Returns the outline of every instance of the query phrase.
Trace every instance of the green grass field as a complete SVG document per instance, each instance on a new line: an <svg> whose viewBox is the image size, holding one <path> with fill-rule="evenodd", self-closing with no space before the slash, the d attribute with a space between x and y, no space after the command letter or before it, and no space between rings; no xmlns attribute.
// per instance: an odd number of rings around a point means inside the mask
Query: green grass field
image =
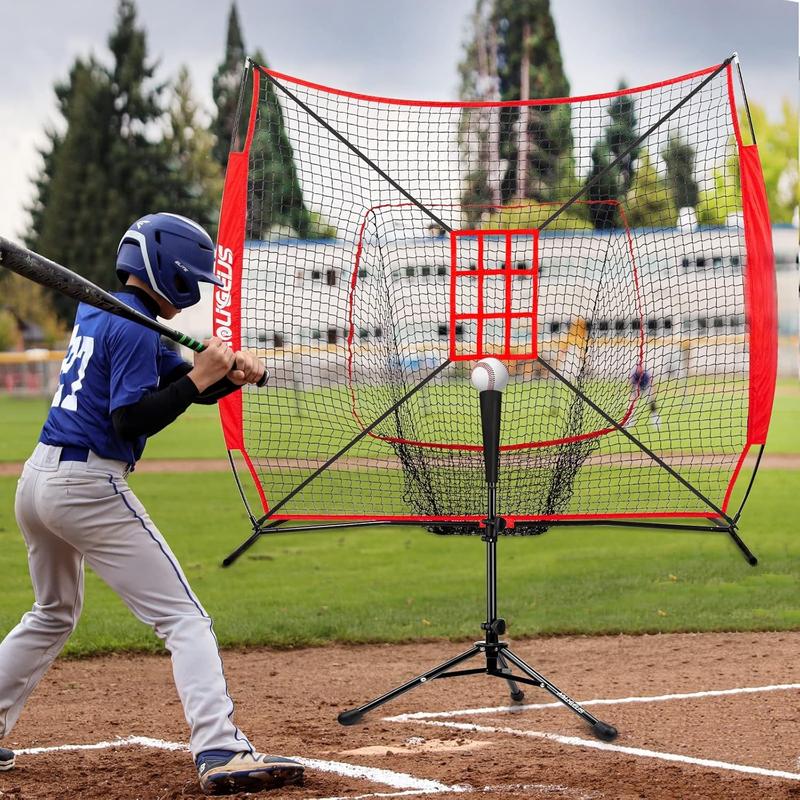
<svg viewBox="0 0 800 800"><path fill-rule="evenodd" d="M301 417L293 415L283 418L283 431L265 443L267 453L278 457L284 454L286 442L294 435L301 434L305 440L322 439L332 446L342 444L358 431L350 413L349 396L342 390L317 390L306 405L315 412ZM213 406L194 406L174 424L148 441L147 458L222 458L225 452L217 408ZM29 455L48 410L49 402L43 399L16 398L0 395L0 461L22 461ZM778 385L768 447L770 453L800 453L800 384L795 380L782 380ZM694 426L688 426L674 433L674 449L691 450L696 437ZM268 395L256 395L254 402L274 403L282 390L275 390ZM661 415L668 422L670 412L669 399L664 397ZM647 441L648 431L644 421L637 433ZM634 447L617 441L614 445L615 449ZM446 427L446 417L438 424L434 421L432 427ZM369 452L370 442L366 441L362 446L363 453ZM610 440L601 440L601 453ZM341 428L345 420L352 428ZM682 423L687 417L684 411L680 416Z"/></svg>
<svg viewBox="0 0 800 800"><path fill-rule="evenodd" d="M476 636L484 611L483 544L475 537L437 537L410 527L272 536L263 540L232 568L221 569L218 562L250 532L228 473L203 475L200 495L197 476L145 474L132 478L132 485L170 541L201 600L215 618L218 635L224 645L269 644L286 646L331 641L397 641L423 638ZM541 536L500 541L500 609L510 622L512 634L788 629L800 627L800 544L795 521L800 508L796 472L766 470L759 476L741 531L762 562L750 568L725 535L605 529L558 529ZM159 649L154 637L93 574L88 576L85 615L67 650L79 654L118 649ZM0 478L0 632L8 630L32 602L24 548L13 518L14 478Z"/></svg>
<svg viewBox="0 0 800 800"><path fill-rule="evenodd" d="M329 533L283 534L265 538L231 569L220 569L219 560L250 533L229 473L196 474L135 474L130 483L174 547L200 599L215 617L217 632L223 645L267 644L289 646L330 641L397 641L436 637L477 637L484 612L483 544L475 537L436 537L413 527L350 529ZM790 629L800 627L800 540L795 529L800 507L797 471L762 470L741 523L741 534L760 558L760 566L751 569L725 535L643 531L609 528L555 529L542 536L500 541L500 607L514 637L531 634ZM156 639L93 574L88 575L85 614L66 652L84 654L122 649L158 650ZM14 625L32 601L24 547L13 517L14 477L0 478L0 635ZM215 408L197 407L147 446L150 458L220 457L225 455ZM47 408L43 401L0 399L0 460L17 461L27 456ZM770 452L800 453L800 392L796 382L781 383L771 435Z"/></svg>

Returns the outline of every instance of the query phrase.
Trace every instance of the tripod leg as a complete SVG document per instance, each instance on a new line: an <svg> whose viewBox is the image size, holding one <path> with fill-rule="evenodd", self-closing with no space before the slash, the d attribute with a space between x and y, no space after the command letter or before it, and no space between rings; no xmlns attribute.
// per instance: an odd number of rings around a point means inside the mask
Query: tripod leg
<svg viewBox="0 0 800 800"><path fill-rule="evenodd" d="M377 698L354 709L343 711L338 716L338 722L343 725L352 725L360 721L364 714L377 707L425 683L438 677L453 667L481 653L480 647L474 646L468 650L458 655Z"/></svg>
<svg viewBox="0 0 800 800"><path fill-rule="evenodd" d="M506 680L508 684L512 701L517 702L521 702L524 698L524 692L512 678L508 677ZM501 670L511 672L506 661L501 652L498 652L498 660Z"/></svg>
<svg viewBox="0 0 800 800"><path fill-rule="evenodd" d="M600 739L608 741L616 738L618 732L616 728L599 720L587 711L575 701L527 664L507 648L504 653L505 657L513 663L524 673L534 680L538 682L541 687L550 693L590 725L595 736Z"/></svg>

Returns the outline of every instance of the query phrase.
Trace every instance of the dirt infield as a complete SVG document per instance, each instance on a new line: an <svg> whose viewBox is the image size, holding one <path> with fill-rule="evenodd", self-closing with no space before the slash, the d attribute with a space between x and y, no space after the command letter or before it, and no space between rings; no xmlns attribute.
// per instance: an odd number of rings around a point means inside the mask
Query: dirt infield
<svg viewBox="0 0 800 800"><path fill-rule="evenodd" d="M529 687L523 705L510 711L503 682L481 676L433 682L368 715L360 725L346 728L337 725L336 712L376 695L462 649L452 642L396 646L338 646L290 651L254 650L225 653L230 689L238 704L237 721L262 750L307 758L306 786L269 793L272 798L474 797L585 800L748 798L800 798L800 632L780 633L547 638L514 642L515 651L599 716L620 728L620 738L609 744L596 741L581 720L562 707L553 707L546 692ZM171 678L169 659L156 656L118 656L58 662L32 697L15 731L2 743L20 750L17 770L0 774L0 797L21 800L80 798L87 800L162 800L200 796L189 754L181 750L188 732Z"/></svg>

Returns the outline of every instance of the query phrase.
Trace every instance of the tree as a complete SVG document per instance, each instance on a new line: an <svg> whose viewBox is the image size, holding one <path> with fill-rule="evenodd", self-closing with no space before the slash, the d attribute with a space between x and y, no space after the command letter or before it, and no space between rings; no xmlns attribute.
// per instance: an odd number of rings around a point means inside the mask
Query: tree
<svg viewBox="0 0 800 800"><path fill-rule="evenodd" d="M75 61L67 83L55 88L64 124L64 135L52 136L50 149L44 153L42 170L37 180L38 196L31 209L31 226L27 240L36 249L64 263L105 288L117 286L113 265L119 238L132 221L146 213L172 208L182 195L176 176L169 170L167 145L154 135L163 127L163 112L160 100L163 87L153 84L155 65L148 61L145 31L138 26L133 0L119 0L115 27L108 40L112 58L108 69L93 59ZM60 315L70 316L75 303L59 296L55 300Z"/></svg>
<svg viewBox="0 0 800 800"><path fill-rule="evenodd" d="M772 223L791 223L796 217L798 205L798 132L797 109L788 101L784 101L780 120L771 123L763 107L754 103L749 104L753 125L758 143L769 209ZM735 140L731 136L725 162L715 167L711 175L710 186L700 193L697 212L699 224L714 226L725 225L731 215L741 213L742 207L739 161ZM749 122L746 111L742 109L739 116L739 124L746 144L749 139Z"/></svg>
<svg viewBox="0 0 800 800"><path fill-rule="evenodd" d="M251 152L259 156L253 159L250 177L251 186L255 187L251 193L247 235L252 238L268 238L272 233L309 238L313 235L311 215L305 205L295 165L293 148L286 133L282 109L273 84L264 80L259 112L259 123L252 139ZM266 66L266 60L262 53L257 53L258 63Z"/></svg>
<svg viewBox="0 0 800 800"><path fill-rule="evenodd" d="M572 154L571 112L568 103L543 106L468 108L462 113L459 140L467 174L462 202L466 205L492 206L522 199L544 202L565 199L575 184ZM564 73L558 41L548 0L477 0L471 31L459 69L461 76L461 98L468 100L508 101L568 96L569 85ZM480 210L468 210L468 223L480 218Z"/></svg>
<svg viewBox="0 0 800 800"><path fill-rule="evenodd" d="M8 323L8 314L13 312L14 322L13 331L6 323L4 336L0 336L0 351L13 346L17 331L16 318L37 325L42 329L45 342L51 348L66 337L66 330L54 311L52 300L48 291L42 286L14 273L3 270L0 273L0 296L2 300L0 312ZM9 338L10 331L13 335Z"/></svg>
<svg viewBox="0 0 800 800"><path fill-rule="evenodd" d="M635 177L625 200L625 212L628 223L632 228L651 228L674 227L677 212L669 186L662 174L655 167L648 152L644 151L637 162Z"/></svg>
<svg viewBox="0 0 800 800"><path fill-rule="evenodd" d="M114 251L101 255L106 219L108 175L110 164L111 117L113 113L113 98L107 74L93 58L86 61L78 59L71 69L68 83L57 86L60 110L64 114L65 130L63 136L52 139L52 148L45 157L43 169L37 181L39 191L27 240L33 248L70 267L93 280L109 285L108 261ZM55 306L61 316L67 317L74 309L74 302L54 293Z"/></svg>
<svg viewBox="0 0 800 800"><path fill-rule="evenodd" d="M251 162L248 218L246 236L257 239L266 238L274 234L307 238L334 238L337 232L319 216L306 207L296 168L293 149L286 132L282 108L272 82L262 80L258 123L251 144L251 153L255 156ZM212 91L217 110L213 131L217 135L213 153L220 165L227 166L229 148L236 124L245 47L235 3L232 3L229 17L225 56L213 80ZM247 126L249 107L245 106L239 118L237 134L241 139ZM263 53L257 49L253 57L256 64L266 67L267 62ZM253 80L248 80L244 88L244 97L250 97Z"/></svg>
<svg viewBox="0 0 800 800"><path fill-rule="evenodd" d="M607 142L600 140L594 145L591 156L593 165L586 182L590 184L585 196L589 203L588 210L590 219L594 228L599 229L615 228L619 226L618 211L618 201L621 181L619 166L610 167L612 162L611 151Z"/></svg>
<svg viewBox="0 0 800 800"><path fill-rule="evenodd" d="M619 227L618 203L625 197L633 183L635 175L635 164L640 148L632 147L637 137L637 122L634 98L628 94L620 94L612 98L606 110L611 120L605 130L603 138L596 143L592 152L592 168L587 179L590 184L586 198L590 200L589 214L595 228L602 229ZM618 88L622 93L626 87L622 82Z"/></svg>
<svg viewBox="0 0 800 800"><path fill-rule="evenodd" d="M73 306L55 291L50 291L10 273L0 274L3 297L7 306L18 310L20 316L31 319L49 332L54 343L60 336L56 302L60 304L58 310L68 310ZM47 210L50 206L52 180L60 149L64 141L64 135L55 127L51 127L45 132L47 144L39 150L41 165L35 178L33 199L26 209L29 215L29 223L24 238L26 245L34 249L39 249ZM54 88L58 110L64 121L69 120L71 113L70 107L76 88L79 92L85 89L83 70L97 68L78 59L74 65L67 80L56 84ZM33 298L33 308L38 316L34 316L31 309L22 308L20 303L28 298Z"/></svg>
<svg viewBox="0 0 800 800"><path fill-rule="evenodd" d="M769 120L763 107L755 103L749 105L760 153L771 218L773 223L788 223L792 221L797 212L799 183L798 156L798 107L788 100L784 100L780 118L773 122ZM749 126L745 111L740 116L740 126L743 132L748 131Z"/></svg>
<svg viewBox="0 0 800 800"><path fill-rule="evenodd" d="M497 59L501 99L510 100L564 97L569 95L569 84L565 75L557 35L548 0L495 0L492 18L497 34ZM572 150L571 113L568 103L545 106L530 106L523 109L515 108L503 115L500 135L501 157L507 159L508 166L502 184L502 195L504 203L515 197L546 201L563 199L563 181L571 176L564 175L564 166ZM517 164L521 141L527 168L519 169ZM517 186L520 176L524 176L525 186ZM526 87L528 96L522 96Z"/></svg>
<svg viewBox="0 0 800 800"><path fill-rule="evenodd" d="M109 46L113 59L109 74L114 102L110 124L111 130L109 159L108 196L102 253L115 252L120 235L134 219L147 213L171 208L176 192L173 177L166 168L167 150L162 139L154 140L151 133L160 128L163 120L162 97L164 85L153 84L155 64L149 62L145 30L138 26L133 0L119 0L116 25L109 38Z"/></svg>
<svg viewBox="0 0 800 800"><path fill-rule="evenodd" d="M175 196L170 207L176 213L182 214L204 225L213 235L216 227L223 182L222 170L213 156L214 136L208 129L206 116L194 98L188 68L182 65L171 89L171 96L168 108L168 121L165 139L168 166L175 189Z"/></svg>
<svg viewBox="0 0 800 800"><path fill-rule="evenodd" d="M667 179L676 209L695 208L699 199L699 191L697 183L694 178L695 149L678 135L672 135L661 154L666 165Z"/></svg>
<svg viewBox="0 0 800 800"><path fill-rule="evenodd" d="M727 224L729 217L742 212L742 203L740 177L739 160L735 142L731 138L725 163L717 167L713 170L710 188L700 193L697 209L698 224L708 226L722 226Z"/></svg>
<svg viewBox="0 0 800 800"><path fill-rule="evenodd" d="M462 199L465 210L467 228L476 227L487 208L499 206L501 202L501 180L507 166L500 158L500 109L493 106L464 107L459 122L458 142L467 172ZM494 103L500 100L499 79L497 72L497 38L494 24L487 14L489 0L478 0L471 22L472 35L466 46L464 58L459 65L461 80L461 97Z"/></svg>
<svg viewBox="0 0 800 800"><path fill-rule="evenodd" d="M28 228L24 236L25 243L30 247L35 247L39 232L42 227L44 214L49 204L50 194L50 186L58 151L63 142L63 137L56 128L51 126L45 132L47 143L37 151L42 159L38 174L33 178L34 188L33 199L26 208L29 218ZM67 83L57 83L54 88L58 103L61 116L66 120L69 116L69 102L73 84L72 76Z"/></svg>
<svg viewBox="0 0 800 800"><path fill-rule="evenodd" d="M212 86L212 95L217 111L211 129L215 137L213 152L214 157L224 170L227 165L230 146L236 122L242 73L245 56L245 48L235 2L232 2L228 20L225 55L213 79Z"/></svg>

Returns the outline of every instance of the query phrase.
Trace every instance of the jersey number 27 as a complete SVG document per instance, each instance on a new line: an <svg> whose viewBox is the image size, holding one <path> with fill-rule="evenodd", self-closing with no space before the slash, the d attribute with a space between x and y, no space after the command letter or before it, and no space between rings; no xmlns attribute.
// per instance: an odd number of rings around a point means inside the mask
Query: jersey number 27
<svg viewBox="0 0 800 800"><path fill-rule="evenodd" d="M77 324L73 330L68 349L61 368L60 383L55 393L51 406L58 407L71 411L77 411L78 404L77 395L82 387L86 369L93 353L94 347L94 338L87 336L79 336ZM77 367L77 373L74 378L69 384L69 394L63 395L67 384L66 376L73 371L73 367Z"/></svg>

